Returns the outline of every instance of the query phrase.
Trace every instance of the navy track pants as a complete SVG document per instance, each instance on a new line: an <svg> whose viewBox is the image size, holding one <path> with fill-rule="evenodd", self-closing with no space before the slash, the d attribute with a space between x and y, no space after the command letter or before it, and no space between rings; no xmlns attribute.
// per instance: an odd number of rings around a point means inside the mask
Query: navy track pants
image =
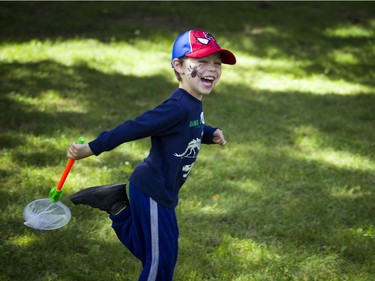
<svg viewBox="0 0 375 281"><path fill-rule="evenodd" d="M174 269L176 265L178 252L178 227L177 220L174 208L167 208L160 205L140 190L130 183L129 188L129 194L130 206L127 206L123 211L116 215L109 215L112 222L112 226L120 241L128 248L130 252L142 262L143 268L138 281L172 281L173 277Z"/></svg>

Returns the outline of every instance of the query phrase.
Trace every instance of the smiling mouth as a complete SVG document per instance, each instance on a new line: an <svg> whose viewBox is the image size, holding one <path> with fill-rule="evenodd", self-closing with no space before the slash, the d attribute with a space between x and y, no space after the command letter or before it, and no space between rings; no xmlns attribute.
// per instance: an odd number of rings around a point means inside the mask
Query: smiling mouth
<svg viewBox="0 0 375 281"><path fill-rule="evenodd" d="M201 80L205 85L212 85L215 80L215 78L211 76L204 76L206 77L202 77Z"/></svg>

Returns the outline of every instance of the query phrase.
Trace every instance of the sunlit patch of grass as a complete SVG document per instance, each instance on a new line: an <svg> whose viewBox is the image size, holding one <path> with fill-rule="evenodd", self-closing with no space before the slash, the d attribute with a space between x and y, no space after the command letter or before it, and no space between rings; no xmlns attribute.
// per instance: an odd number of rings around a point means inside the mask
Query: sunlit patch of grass
<svg viewBox="0 0 375 281"><path fill-rule="evenodd" d="M324 149L320 151L304 158L312 160L318 160L331 165L335 166L339 168L346 168L365 171L374 171L375 163L367 158L360 155L356 155L345 151L336 151L332 149Z"/></svg>
<svg viewBox="0 0 375 281"><path fill-rule="evenodd" d="M335 278L329 275L333 275L337 272L340 272L341 270L342 263L339 256L335 254L330 255L313 255L308 257L299 264L297 271L296 276L293 280L308 280L311 278L308 276L313 276L317 280L321 280L329 278Z"/></svg>
<svg viewBox="0 0 375 281"><path fill-rule="evenodd" d="M228 258L230 256L234 257L242 263L241 266L246 266L250 264L255 265L259 265L262 261L267 260L271 260L274 258L278 259L280 256L272 254L265 246L266 245L259 244L250 239L242 239L234 238L229 236L225 236L222 241L221 245L217 249L217 254L225 256Z"/></svg>
<svg viewBox="0 0 375 281"><path fill-rule="evenodd" d="M51 60L67 66L84 64L103 73L118 73L142 77L158 74L163 76L171 71L170 64L170 58L166 41L155 44L155 42L140 41L133 45L126 43L103 43L93 39L79 39L66 41L32 41L21 44L1 45L0 52L1 61L9 63L14 62L35 62L47 60ZM306 76L303 68L309 65L309 61L299 61L288 59L276 59L260 58L244 56L239 53L237 71L232 68L224 67L225 74L221 83L241 84L245 83L255 89L283 92L294 91L301 91L316 94L325 94L330 93L342 95L373 92L370 87L341 80L332 80L323 74ZM333 58L343 64L355 64L359 62L352 53L337 50L332 53ZM141 50L148 49L147 53ZM174 79L170 74L168 78Z"/></svg>
<svg viewBox="0 0 375 281"><path fill-rule="evenodd" d="M357 38L355 37L364 38L370 38L375 36L375 33L373 29L366 28L366 27L351 25L347 25L345 26L331 27L326 29L324 33L328 36L331 37L352 38Z"/></svg>
<svg viewBox="0 0 375 281"><path fill-rule="evenodd" d="M249 58L243 57L242 62L240 57L238 65L238 69L234 70L229 68L224 68L224 82L240 84L244 83L256 90L264 90L284 93L293 92L300 92L321 95L327 94L348 95L354 95L360 93L373 93L372 87L351 82L341 79L331 79L324 73L307 75L304 69L311 63L307 61L297 61L289 59L277 59ZM353 54L342 51L335 51L332 55L333 59L338 61L342 64L357 64L358 61Z"/></svg>
<svg viewBox="0 0 375 281"><path fill-rule="evenodd" d="M135 44L123 43L103 43L94 39L75 39L77 40L57 41L37 41L33 40L25 43L19 44L14 43L10 44L3 44L0 48L0 60L7 63L18 62L36 62L48 60L55 61L63 65L70 66L84 64L103 73L120 73L124 75L147 76L163 73L170 67L170 61L169 52L165 52L171 47L169 45L166 49L167 40L158 42L140 41ZM149 50L144 53L143 49Z"/></svg>
<svg viewBox="0 0 375 281"><path fill-rule="evenodd" d="M256 77L252 85L255 89L282 92L300 92L323 95L326 94L351 95L361 93L372 93L372 88L370 87L354 83L348 82L344 80L339 80L335 81L330 79L323 75L315 75L305 78L296 77L293 75L283 75L267 74L265 73Z"/></svg>
<svg viewBox="0 0 375 281"><path fill-rule="evenodd" d="M332 58L335 62L340 64L355 65L359 63L360 62L358 58L353 54L346 51L338 50L336 50L332 52Z"/></svg>
<svg viewBox="0 0 375 281"><path fill-rule="evenodd" d="M6 95L9 99L17 103L25 105L26 111L38 111L51 113L62 112L73 112L86 113L87 111L85 107L81 103L77 103L77 101L72 99L62 98L57 91L53 90L47 90L49 91L42 92L36 97L32 97L19 93L12 92Z"/></svg>
<svg viewBox="0 0 375 281"><path fill-rule="evenodd" d="M356 228L350 228L350 231L353 236L359 238L371 239L375 239L375 229L374 225L370 225L369 227L365 229L360 227Z"/></svg>
<svg viewBox="0 0 375 281"><path fill-rule="evenodd" d="M239 272L238 277L232 280L263 280L262 275L271 276L277 272L280 280L310 280L310 276L314 276L318 280L326 280L341 270L342 263L338 255L333 254L329 255L320 255L318 254L310 255L302 249L298 250L297 248L289 249L291 253L292 251L299 252L301 259L296 259L291 255L287 257L279 252L281 249L277 242L267 245L264 243L259 243L250 239L240 239L229 236L225 236L213 254L211 263L213 263L225 260L223 264L224 268L220 268L220 274L224 274L228 271ZM241 274L241 272L247 272L247 274Z"/></svg>
<svg viewBox="0 0 375 281"><path fill-rule="evenodd" d="M330 188L331 195L337 198L346 199L354 199L363 198L367 196L371 196L371 191L362 187L359 185L354 185L356 186L351 186L347 187L343 186L334 186Z"/></svg>
<svg viewBox="0 0 375 281"><path fill-rule="evenodd" d="M251 86L254 81L258 80L259 76L261 76L268 73L272 74L272 73L276 74L281 72L296 73L297 71L304 72L301 70L309 64L305 61L295 61L297 60L278 58L279 59L263 58L259 58L250 54L243 54L239 53L237 56L238 62L236 68L226 67L224 64L223 68L224 74L222 78L226 81L230 81L231 84L240 84L245 82L247 85Z"/></svg>
<svg viewBox="0 0 375 281"><path fill-rule="evenodd" d="M28 233L28 235L16 236L11 237L7 242L12 245L16 246L17 247L29 247L35 243L38 239L37 235L33 234L29 235Z"/></svg>
<svg viewBox="0 0 375 281"><path fill-rule="evenodd" d="M375 172L375 164L370 158L357 154L352 153L348 151L343 150L339 151L332 148L324 144L325 136L320 132L316 129L311 127L301 127L295 129L295 143L298 148L298 153L303 159L314 160L330 165L337 167L337 168L352 169L364 171Z"/></svg>

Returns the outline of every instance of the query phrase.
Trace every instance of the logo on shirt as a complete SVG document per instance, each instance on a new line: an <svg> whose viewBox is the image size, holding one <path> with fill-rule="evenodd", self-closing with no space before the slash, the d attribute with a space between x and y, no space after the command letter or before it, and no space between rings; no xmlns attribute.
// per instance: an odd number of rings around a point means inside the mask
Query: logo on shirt
<svg viewBox="0 0 375 281"><path fill-rule="evenodd" d="M184 152L180 153L174 153L173 156L181 158L189 158L193 159L197 158L200 148L201 143L201 139L199 138L195 138L189 142ZM189 121L189 128L197 128L201 127L205 124L203 111L201 113L199 119ZM194 162L188 165L184 165L182 168L183 176L184 179L186 179L191 171L194 164ZM203 136L203 132L202 130L202 134Z"/></svg>
<svg viewBox="0 0 375 281"><path fill-rule="evenodd" d="M205 124L203 112L200 115L200 119L193 120L189 121L189 127L191 128L196 127L200 127Z"/></svg>
<svg viewBox="0 0 375 281"><path fill-rule="evenodd" d="M187 147L183 153L179 154L178 153L172 154L176 157L183 158L193 158L193 159L197 158L198 153L199 153L201 142L202 141L198 138L196 138L189 142L188 146ZM183 178L186 179L191 171L194 164L193 162L192 164L186 165L184 165L182 169L183 173Z"/></svg>
<svg viewBox="0 0 375 281"><path fill-rule="evenodd" d="M187 147L183 153L179 154L177 153L173 154L174 156L182 158L196 158L200 149L201 140L198 138L196 138L189 142L188 146Z"/></svg>

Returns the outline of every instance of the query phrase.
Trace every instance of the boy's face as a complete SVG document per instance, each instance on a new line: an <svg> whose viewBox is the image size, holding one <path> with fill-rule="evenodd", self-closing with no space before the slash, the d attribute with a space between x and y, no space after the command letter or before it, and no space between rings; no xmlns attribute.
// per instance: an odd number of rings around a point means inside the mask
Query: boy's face
<svg viewBox="0 0 375 281"><path fill-rule="evenodd" d="M173 66L179 72L181 76L180 87L184 89L188 92L195 97L200 100L202 99L203 95L208 95L212 90L219 80L221 76L221 65L222 61L219 53L214 53L214 54L201 58L186 58L182 65L178 63Z"/></svg>

